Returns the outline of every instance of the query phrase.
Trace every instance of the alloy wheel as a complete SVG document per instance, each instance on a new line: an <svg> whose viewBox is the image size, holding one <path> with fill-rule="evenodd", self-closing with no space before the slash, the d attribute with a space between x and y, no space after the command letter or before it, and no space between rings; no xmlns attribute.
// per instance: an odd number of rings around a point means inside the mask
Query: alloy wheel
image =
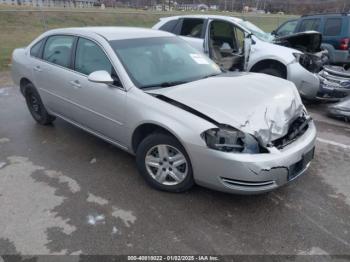
<svg viewBox="0 0 350 262"><path fill-rule="evenodd" d="M174 147L169 145L162 144L152 147L147 153L145 159L146 170L151 177L159 183L165 185L176 185L181 183L186 177L188 173L188 164L185 156L181 152L181 151Z"/></svg>

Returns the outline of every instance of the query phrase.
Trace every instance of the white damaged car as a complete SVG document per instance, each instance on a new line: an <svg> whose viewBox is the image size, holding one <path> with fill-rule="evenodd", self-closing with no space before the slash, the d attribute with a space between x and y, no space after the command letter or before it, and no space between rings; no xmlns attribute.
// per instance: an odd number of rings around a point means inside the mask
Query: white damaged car
<svg viewBox="0 0 350 262"><path fill-rule="evenodd" d="M170 32L180 36L187 41L194 47L207 55L221 67L228 71L238 71L259 72L275 76L292 81L295 84L303 98L312 99L323 97L323 95L320 91L320 79L318 74L322 69L323 65L328 61L327 51L321 50L322 35L317 32L307 32L282 38L276 39L270 34L266 33L262 30L250 22L237 18L228 16L206 15L187 15L185 16L176 16L161 18L159 22L154 25L153 29L161 30Z"/></svg>
<svg viewBox="0 0 350 262"><path fill-rule="evenodd" d="M33 119L44 126L50 124L58 117L135 155L139 172L151 186L161 190L177 192L189 189L194 183L225 192L248 194L267 192L286 184L304 173L313 158L316 133L315 125L306 111L294 84L289 81L263 74L249 73L223 73L214 62L180 38L170 33L149 29L114 27L88 27L51 30L41 35L28 46L14 50L12 72L14 83L19 86Z"/></svg>

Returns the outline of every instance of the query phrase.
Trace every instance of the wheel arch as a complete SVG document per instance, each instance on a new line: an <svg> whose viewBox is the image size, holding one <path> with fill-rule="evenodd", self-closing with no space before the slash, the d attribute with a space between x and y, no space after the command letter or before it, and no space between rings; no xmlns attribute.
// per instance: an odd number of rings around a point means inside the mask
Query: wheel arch
<svg viewBox="0 0 350 262"><path fill-rule="evenodd" d="M288 74L286 65L280 61L273 59L265 59L257 62L251 67L249 71L252 72L258 72L262 69L267 68L274 68L282 72L284 80L285 79L287 79Z"/></svg>
<svg viewBox="0 0 350 262"><path fill-rule="evenodd" d="M183 143L181 141L169 128L157 123L147 122L148 123L143 123L138 126L137 127L134 131L131 138L131 148L133 153L136 153L138 147L143 140L149 135L156 132L159 132L167 134L171 136L177 140L183 147Z"/></svg>

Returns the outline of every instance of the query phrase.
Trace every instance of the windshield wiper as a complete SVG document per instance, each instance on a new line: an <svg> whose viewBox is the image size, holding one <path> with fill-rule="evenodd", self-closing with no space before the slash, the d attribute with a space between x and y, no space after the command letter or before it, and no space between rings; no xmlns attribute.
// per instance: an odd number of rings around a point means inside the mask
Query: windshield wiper
<svg viewBox="0 0 350 262"><path fill-rule="evenodd" d="M201 79L205 79L217 76L223 74L221 73L213 73L215 74L210 74L200 78Z"/></svg>
<svg viewBox="0 0 350 262"><path fill-rule="evenodd" d="M187 81L173 81L171 82L163 82L158 84L154 84L142 86L140 87L141 89L150 88L164 87L168 87L184 84L189 82Z"/></svg>

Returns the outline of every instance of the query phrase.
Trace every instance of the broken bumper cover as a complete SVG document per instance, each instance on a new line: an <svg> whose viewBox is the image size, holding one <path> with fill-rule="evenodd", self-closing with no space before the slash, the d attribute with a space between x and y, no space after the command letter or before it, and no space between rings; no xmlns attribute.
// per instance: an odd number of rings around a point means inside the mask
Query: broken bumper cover
<svg viewBox="0 0 350 262"><path fill-rule="evenodd" d="M328 98L343 98L350 94L350 72L345 73L341 71L342 67L337 67L333 66L331 67L327 67L319 73L320 85L320 89L318 95L319 98L327 99Z"/></svg>
<svg viewBox="0 0 350 262"><path fill-rule="evenodd" d="M287 66L287 73L288 71L287 79L295 84L300 94L303 98L311 99L315 99L316 98L320 88L320 80L318 76L318 74L310 72L298 63L292 63L288 65Z"/></svg>
<svg viewBox="0 0 350 262"><path fill-rule="evenodd" d="M331 116L339 118L344 118L349 121L350 117L350 98L347 98L347 99L338 103L332 105L328 107L328 112Z"/></svg>
<svg viewBox="0 0 350 262"><path fill-rule="evenodd" d="M310 122L309 127L305 133L295 141L281 150L276 149L272 152L263 154L239 154L223 152L209 149L203 150L203 147L197 146L192 146L188 148L195 176L194 178L197 184L216 190L232 193L243 194L255 194L267 192L275 189L288 183L301 175L306 171L313 156L313 152L316 138L316 129L314 123Z"/></svg>

